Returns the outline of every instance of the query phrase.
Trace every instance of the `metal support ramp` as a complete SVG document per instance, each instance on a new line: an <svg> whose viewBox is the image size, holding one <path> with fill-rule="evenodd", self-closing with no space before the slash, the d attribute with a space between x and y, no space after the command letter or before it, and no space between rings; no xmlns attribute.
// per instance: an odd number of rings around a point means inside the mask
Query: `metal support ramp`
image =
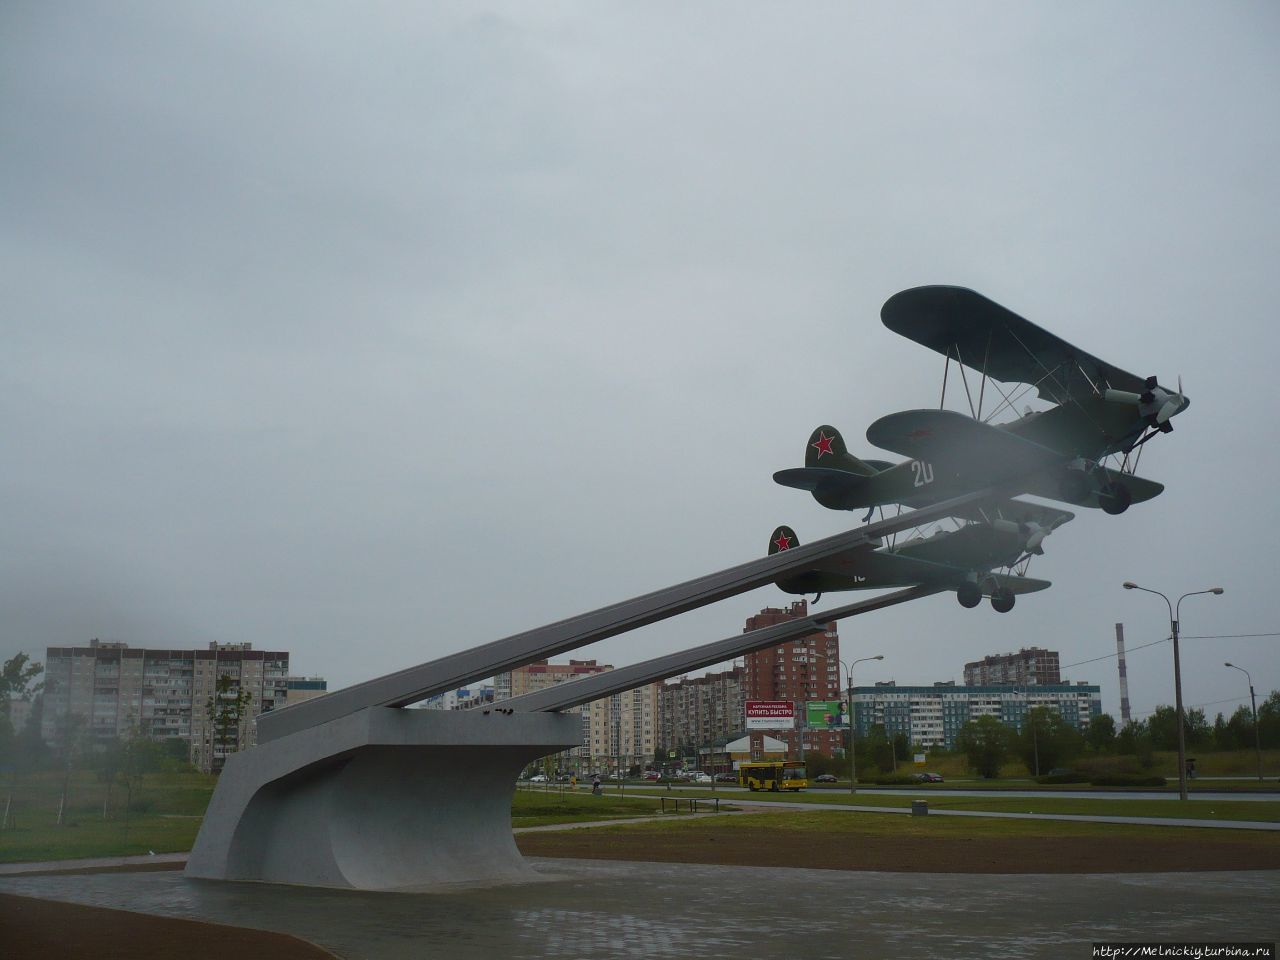
<svg viewBox="0 0 1280 960"><path fill-rule="evenodd" d="M768 584L788 573L855 549L873 549L883 537L951 515L959 509L1002 495L1000 490L992 488L958 497L672 586L339 690L258 718L258 742L264 743L372 706L403 706L486 677L593 643Z"/></svg>
<svg viewBox="0 0 1280 960"><path fill-rule="evenodd" d="M818 624L899 603L934 592L917 588L874 598L574 683L571 694L508 702L501 708L449 713L397 709L437 692L631 630L758 587L788 573L853 550L873 549L882 537L932 521L1002 493L989 488L905 514L372 680L258 718L259 746L231 757L222 773L187 867L188 876L372 889L418 889L461 881L512 882L529 876L511 840L509 813L516 775L529 760L580 742L579 718L556 713L573 704L729 658L740 652L813 631Z"/></svg>

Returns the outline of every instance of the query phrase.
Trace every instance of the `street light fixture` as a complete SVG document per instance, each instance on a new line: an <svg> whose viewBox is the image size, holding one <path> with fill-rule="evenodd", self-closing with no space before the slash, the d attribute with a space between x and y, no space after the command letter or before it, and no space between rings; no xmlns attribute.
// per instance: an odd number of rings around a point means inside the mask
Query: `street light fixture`
<svg viewBox="0 0 1280 960"><path fill-rule="evenodd" d="M1255 738L1255 748L1257 760L1257 774L1259 781L1263 780L1261 751L1255 692L1251 677L1248 671L1243 668L1226 661L1223 666L1238 670L1246 674L1249 686Z"/></svg>
<svg viewBox="0 0 1280 960"><path fill-rule="evenodd" d="M1188 800L1185 740L1185 718L1182 695L1180 671L1179 635L1179 624L1180 602L1190 596L1204 594L1222 595L1225 590L1221 587L1214 587L1203 590L1189 592L1179 597L1176 604L1170 602L1169 598L1161 592L1140 586L1130 581L1125 581L1122 585L1125 590L1135 589L1157 595L1164 599L1169 610L1174 662L1178 760L1179 792L1180 800Z"/></svg>
<svg viewBox="0 0 1280 960"><path fill-rule="evenodd" d="M846 674L847 702L849 737L850 773L850 795L856 794L855 733L853 711L853 690L852 675L853 667L863 662L884 660L883 655L876 655L855 660L846 667L843 660L838 661Z"/></svg>

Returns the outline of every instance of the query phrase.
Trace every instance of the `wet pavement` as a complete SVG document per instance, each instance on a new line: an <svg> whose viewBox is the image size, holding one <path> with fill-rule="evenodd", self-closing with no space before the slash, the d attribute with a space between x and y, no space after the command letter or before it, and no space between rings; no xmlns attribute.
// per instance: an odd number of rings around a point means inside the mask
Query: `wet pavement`
<svg viewBox="0 0 1280 960"><path fill-rule="evenodd" d="M539 958L658 957L846 958L853 956L896 958L1042 958L1086 955L1092 941L1275 941L1280 928L1274 909L1280 897L1279 872L1103 875L988 875L883 873L570 860L530 859L542 879L529 884L425 893L380 894L270 885L187 880L179 872L0 878L0 891L287 932L315 942L350 960Z"/></svg>

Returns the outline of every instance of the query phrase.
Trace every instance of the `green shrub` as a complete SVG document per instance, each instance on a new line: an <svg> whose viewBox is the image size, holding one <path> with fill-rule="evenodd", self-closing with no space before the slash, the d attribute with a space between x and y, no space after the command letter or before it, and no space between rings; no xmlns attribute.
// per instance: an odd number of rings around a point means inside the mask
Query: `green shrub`
<svg viewBox="0 0 1280 960"><path fill-rule="evenodd" d="M917 785L919 782L912 776L896 775L873 777L870 782L879 785Z"/></svg>
<svg viewBox="0 0 1280 960"><path fill-rule="evenodd" d="M1090 782L1089 776L1078 772L1071 772L1073 773L1045 775L1035 778L1036 782L1040 784L1063 784L1086 783Z"/></svg>

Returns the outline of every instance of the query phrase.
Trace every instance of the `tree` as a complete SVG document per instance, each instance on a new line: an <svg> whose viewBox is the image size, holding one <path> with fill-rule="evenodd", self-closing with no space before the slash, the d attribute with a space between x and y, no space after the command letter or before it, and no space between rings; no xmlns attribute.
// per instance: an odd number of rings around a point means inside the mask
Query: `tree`
<svg viewBox="0 0 1280 960"><path fill-rule="evenodd" d="M1158 750L1177 750L1177 727L1176 710L1173 706L1161 705L1154 710L1147 724L1153 747ZM1187 746L1203 746L1212 741L1212 730L1202 709L1185 710L1184 739Z"/></svg>
<svg viewBox="0 0 1280 960"><path fill-rule="evenodd" d="M994 717L982 716L965 724L956 738L956 748L966 755L969 765L984 778L995 778L1009 754L1011 737L1010 730Z"/></svg>
<svg viewBox="0 0 1280 960"><path fill-rule="evenodd" d="M20 652L0 666L0 763L15 764L18 750L17 739L21 732L14 729L10 717L10 699L32 700L41 690L44 684L36 679L43 671L43 664L32 662L26 653Z"/></svg>
<svg viewBox="0 0 1280 960"><path fill-rule="evenodd" d="M1117 733L1114 719L1111 715L1103 713L1091 719L1085 738L1088 747L1095 752L1102 753L1108 753L1113 752L1116 746Z"/></svg>
<svg viewBox="0 0 1280 960"><path fill-rule="evenodd" d="M58 758L64 772L60 803L56 822L58 826L63 826L69 798L70 781L74 766L87 750L89 738L87 721L83 715L68 713L59 719L56 730Z"/></svg>
<svg viewBox="0 0 1280 960"><path fill-rule="evenodd" d="M43 665L37 662L31 662L28 654L20 652L5 662L0 670L0 712L8 715L10 698L29 700L42 689L43 683L35 680L44 670Z"/></svg>
<svg viewBox="0 0 1280 960"><path fill-rule="evenodd" d="M893 755L893 746L886 734L885 727L881 724L874 724L866 735L856 739L856 765L864 772L869 771L873 764L882 773L892 771L894 766Z"/></svg>
<svg viewBox="0 0 1280 960"><path fill-rule="evenodd" d="M221 768L214 764L215 747L220 747L225 761L225 756L239 747L241 724L244 720L251 697L250 691L237 689L239 684L228 674L221 674L216 682L214 696L209 699L206 705L206 711L213 739L209 759L209 769ZM233 743L235 748L228 749Z"/></svg>
<svg viewBox="0 0 1280 960"><path fill-rule="evenodd" d="M1258 720L1260 744L1264 749L1280 747L1280 691L1274 691L1258 706Z"/></svg>
<svg viewBox="0 0 1280 960"><path fill-rule="evenodd" d="M1068 762L1078 755L1083 745L1083 738L1054 708L1040 706L1030 710L1017 740L1017 752L1030 772L1039 775Z"/></svg>
<svg viewBox="0 0 1280 960"><path fill-rule="evenodd" d="M1130 720L1116 736L1116 753L1134 755L1137 759L1140 766L1147 768L1154 764L1153 744L1148 725L1142 721L1136 721Z"/></svg>

